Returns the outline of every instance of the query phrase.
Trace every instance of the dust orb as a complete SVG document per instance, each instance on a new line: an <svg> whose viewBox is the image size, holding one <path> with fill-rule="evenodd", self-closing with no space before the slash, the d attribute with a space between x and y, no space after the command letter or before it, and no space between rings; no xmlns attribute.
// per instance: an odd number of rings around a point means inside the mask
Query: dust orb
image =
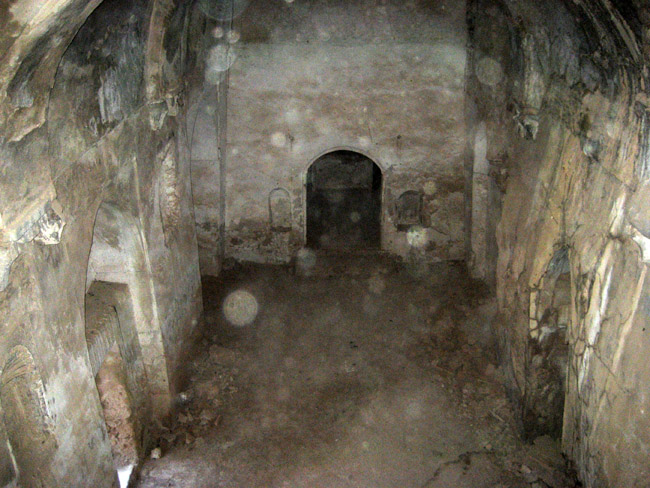
<svg viewBox="0 0 650 488"><path fill-rule="evenodd" d="M223 311L228 322L237 327L243 327L252 324L258 313L258 303L255 297L249 292L245 290L238 290L229 294L226 298L223 305Z"/></svg>

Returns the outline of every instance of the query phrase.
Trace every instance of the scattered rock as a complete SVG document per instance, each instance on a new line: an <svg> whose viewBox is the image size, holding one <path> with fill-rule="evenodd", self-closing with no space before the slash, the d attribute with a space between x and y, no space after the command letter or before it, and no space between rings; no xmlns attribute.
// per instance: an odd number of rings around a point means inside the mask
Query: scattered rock
<svg viewBox="0 0 650 488"><path fill-rule="evenodd" d="M202 424L205 424L209 422L214 419L215 415L214 412L212 412L206 409L203 409L200 414L199 418L200 418Z"/></svg>
<svg viewBox="0 0 650 488"><path fill-rule="evenodd" d="M192 397L191 392L180 392L176 398L176 404L179 405L183 405L187 404L191 401Z"/></svg>
<svg viewBox="0 0 650 488"><path fill-rule="evenodd" d="M191 413L188 412L186 415L182 413L178 413L178 419L180 423L184 424L188 424L193 422L194 418Z"/></svg>
<svg viewBox="0 0 650 488"><path fill-rule="evenodd" d="M224 364L228 364L232 363L236 360L237 354L236 352L230 349L215 344L209 347L209 354L210 360L216 363Z"/></svg>

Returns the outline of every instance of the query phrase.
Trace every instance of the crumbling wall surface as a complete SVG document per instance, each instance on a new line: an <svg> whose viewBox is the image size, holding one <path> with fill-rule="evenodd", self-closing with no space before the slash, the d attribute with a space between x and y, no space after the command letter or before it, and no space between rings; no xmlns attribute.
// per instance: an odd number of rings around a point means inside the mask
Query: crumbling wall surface
<svg viewBox="0 0 650 488"><path fill-rule="evenodd" d="M125 253L139 249L128 270L116 269L114 276L130 274L123 282L131 289L133 311L138 321L140 350L158 352L144 359L148 392L157 416L165 415L180 380L176 372L184 349L188 347L202 308L189 175L189 162L180 84L184 43L173 40L184 36L184 2L111 0L104 2L25 2L10 2L1 11L28 25L3 41L28 72L39 77L33 106L25 101L24 113L38 109L41 98L45 97L45 113L22 120L16 113L0 134L0 309L2 333L0 339L0 369L5 368L11 351L21 346L33 357L34 375L43 384L38 423L52 441L47 464L18 462L14 470L19 486L113 486L117 481L85 338L84 297L89 286L87 268L99 205L112 208L123 218L116 223L120 236L126 233L120 222L129 222L129 247L115 234L102 236ZM0 75L1 94L14 78L3 71ZM51 21L37 24L43 15L57 24L43 30ZM31 90L36 78L30 77L25 89ZM53 61L57 71L46 69ZM40 477L40 485L29 482ZM3 116L10 110L3 104ZM30 419L9 419L20 423Z"/></svg>
<svg viewBox="0 0 650 488"><path fill-rule="evenodd" d="M207 51L204 83L228 84L227 111L227 145L220 147L220 173L214 164L217 147L204 154L205 142L197 146L197 159L210 162L197 164L194 192L205 254L223 246L225 257L262 262L287 262L305 242L306 175L310 164L327 152L340 149L353 150L370 157L383 171L382 248L405 256L412 252L432 260L459 259L464 258L463 193L464 118L463 114L466 28L464 2L407 3L366 0L333 4L329 2L240 2L246 9L229 24L224 24L213 31L215 45ZM406 190L422 194L421 217L410 233L396 221L396 202ZM274 229L270 221L269 196L278 187L290 194L292 215L290 229ZM217 97L215 89L202 109L214 114ZM216 227L224 225L225 242L217 243ZM217 220L221 200L223 220ZM204 255L201 262L208 262L212 256Z"/></svg>
<svg viewBox="0 0 650 488"><path fill-rule="evenodd" d="M187 121L187 129L191 144L191 172L194 210L201 271L203 275L216 276L220 273L223 256L223 203L222 199L223 171L225 166L224 155L226 131L226 108L227 84L224 80L217 85L203 84L203 76L195 82L189 96L189 105Z"/></svg>
<svg viewBox="0 0 650 488"><path fill-rule="evenodd" d="M587 487L645 486L650 476L650 396L646 393L650 370L646 355L650 347L647 270L649 261L648 122L643 31L629 26L623 13L599 2L498 2L475 0L470 7L471 50L468 89L473 98L470 112L476 128L486 123L488 173L498 210L489 223L496 229L498 256L496 272L499 313L496 322L504 367L509 373L509 386L520 411L525 435L544 435L556 381L564 385L562 445ZM564 377L549 377L549 339L555 332L549 324L566 329L567 354ZM570 282L568 315L560 298L553 298L551 284L567 271ZM496 83L490 73L501 72Z"/></svg>

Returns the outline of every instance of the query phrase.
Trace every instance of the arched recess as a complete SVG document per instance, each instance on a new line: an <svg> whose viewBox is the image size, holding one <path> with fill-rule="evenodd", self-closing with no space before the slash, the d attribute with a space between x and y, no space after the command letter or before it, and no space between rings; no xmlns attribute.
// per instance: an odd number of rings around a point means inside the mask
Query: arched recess
<svg viewBox="0 0 650 488"><path fill-rule="evenodd" d="M381 243L382 171L376 163L364 154L348 150L335 150L319 157L310 166L307 172L306 225L306 245L313 248L346 249L379 248Z"/></svg>
<svg viewBox="0 0 650 488"><path fill-rule="evenodd" d="M94 283L104 284L99 288L105 292L104 300L115 304L122 325L132 323L133 338L124 327L120 332L127 335L126 343L132 348L131 356L137 352L138 360L142 363L153 410L157 416L163 416L168 412L170 404L170 391L163 339L153 289L153 276L137 220L110 203L103 203L97 211L93 232L93 239L88 262L86 288L89 292Z"/></svg>
<svg viewBox="0 0 650 488"><path fill-rule="evenodd" d="M400 195L395 202L396 210L396 225L399 231L404 231L415 225L422 225L422 219L421 215L422 211L422 193L414 190L407 190Z"/></svg>
<svg viewBox="0 0 650 488"><path fill-rule="evenodd" d="M150 434L147 425L151 423L151 408L149 391L144 370L142 356L131 305L131 297L128 286L123 284L94 281L86 294L85 305L86 340L92 369L104 415L104 419L111 444L114 465L121 477L123 472L129 472L142 457L148 445Z"/></svg>
<svg viewBox="0 0 650 488"><path fill-rule="evenodd" d="M530 294L530 325L526 366L526 388L523 409L523 418L524 430L527 437L534 438L540 435L548 435L559 440L562 436L567 375L568 371L569 350L567 340L571 317L572 297L569 251L567 247L561 247L554 254L538 286Z"/></svg>
<svg viewBox="0 0 650 488"><path fill-rule="evenodd" d="M0 380L0 403L2 407L4 424L8 440L19 471L19 485L26 488L37 487L55 487L56 483L50 469L57 446L52 429L52 423L47 410L42 379L29 350L23 346L15 346L9 353L3 368Z"/></svg>
<svg viewBox="0 0 650 488"><path fill-rule="evenodd" d="M269 214L271 229L276 231L285 232L291 230L292 222L292 211L291 198L289 192L283 188L276 188L269 193Z"/></svg>

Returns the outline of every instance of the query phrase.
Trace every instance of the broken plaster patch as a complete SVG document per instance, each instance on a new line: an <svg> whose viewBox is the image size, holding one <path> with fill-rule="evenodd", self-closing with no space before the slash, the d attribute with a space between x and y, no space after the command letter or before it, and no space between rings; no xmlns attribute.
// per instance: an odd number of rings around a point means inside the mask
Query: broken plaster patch
<svg viewBox="0 0 650 488"><path fill-rule="evenodd" d="M38 232L34 238L35 241L45 245L52 245L59 244L61 239L63 230L65 223L58 213L54 208L58 206L55 201L45 206L44 212L40 219L37 221Z"/></svg>

